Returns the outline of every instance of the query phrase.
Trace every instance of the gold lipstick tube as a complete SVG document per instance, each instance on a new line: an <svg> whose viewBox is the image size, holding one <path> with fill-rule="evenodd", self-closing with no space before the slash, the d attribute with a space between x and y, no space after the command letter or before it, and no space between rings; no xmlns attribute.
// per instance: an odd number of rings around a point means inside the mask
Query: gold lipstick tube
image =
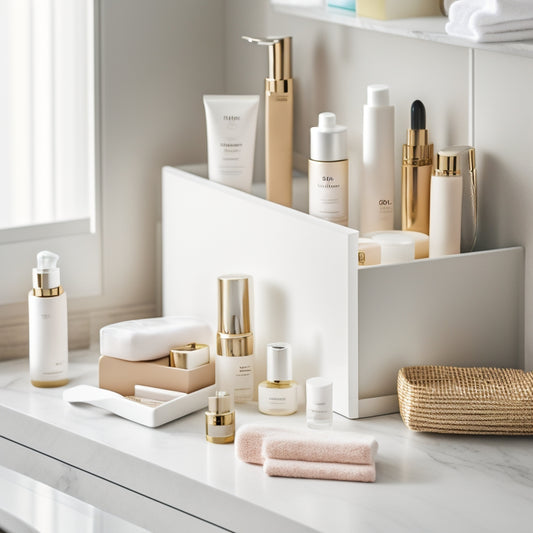
<svg viewBox="0 0 533 533"><path fill-rule="evenodd" d="M265 80L265 165L266 199L290 207L292 203L292 169L293 147L293 87L291 59L292 37L282 37L254 38L244 36L243 39L258 45L268 46L269 54L269 71L268 76Z"/></svg>
<svg viewBox="0 0 533 533"><path fill-rule="evenodd" d="M402 202L402 230L414 231L429 234L429 218L430 190L433 156L433 144L428 144L428 129L409 129L407 133L407 144L403 145L401 192Z"/></svg>

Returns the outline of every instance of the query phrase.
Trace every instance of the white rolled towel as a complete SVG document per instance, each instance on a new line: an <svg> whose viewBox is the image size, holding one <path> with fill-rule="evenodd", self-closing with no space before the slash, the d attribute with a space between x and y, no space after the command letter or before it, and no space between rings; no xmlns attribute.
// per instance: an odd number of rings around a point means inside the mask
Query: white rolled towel
<svg viewBox="0 0 533 533"><path fill-rule="evenodd" d="M529 0L458 0L450 6L449 15L449 21L446 26L447 33L451 35L469 39L478 42L487 42L512 41L533 39L533 2Z"/></svg>

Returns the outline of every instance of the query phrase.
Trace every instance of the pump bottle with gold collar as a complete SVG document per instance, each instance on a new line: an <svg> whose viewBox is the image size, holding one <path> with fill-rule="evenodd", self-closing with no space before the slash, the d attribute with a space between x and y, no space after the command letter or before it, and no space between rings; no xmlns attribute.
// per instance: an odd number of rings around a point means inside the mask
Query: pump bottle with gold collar
<svg viewBox="0 0 533 533"><path fill-rule="evenodd" d="M290 207L292 203L292 163L293 141L293 88L291 56L292 37L277 37L257 38L242 36L248 42L268 47L269 55L269 71L268 76L265 80L265 164L266 196L268 200Z"/></svg>
<svg viewBox="0 0 533 533"><path fill-rule="evenodd" d="M64 385L68 383L68 335L67 312L67 297L60 283L60 272L57 266L59 256L49 251L42 251L37 254L37 267L33 269L33 287L28 296L29 320L29 344L30 378L33 385L39 387L55 387Z"/></svg>

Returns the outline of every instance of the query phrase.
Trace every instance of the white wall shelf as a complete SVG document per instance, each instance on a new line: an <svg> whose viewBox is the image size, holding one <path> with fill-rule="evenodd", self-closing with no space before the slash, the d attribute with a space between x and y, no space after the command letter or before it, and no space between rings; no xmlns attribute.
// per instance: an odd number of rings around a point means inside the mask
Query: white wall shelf
<svg viewBox="0 0 533 533"><path fill-rule="evenodd" d="M182 169L166 167L163 172L163 315L197 315L217 328L217 280L218 275L241 272L254 277L256 381L264 380L266 343L284 341L292 343L295 379L301 383L307 378L318 375L330 377L334 382L334 410L350 418L367 417L397 411L396 378L398 370L404 366L422 364L438 364L464 366L523 367L524 253L521 247L509 248L414 261L410 263L361 268L357 266L358 231L328 222L200 177ZM294 191L303 190L299 183L296 178Z"/></svg>
<svg viewBox="0 0 533 533"><path fill-rule="evenodd" d="M284 14L312 19L382 33L429 41L468 48L484 50L518 56L533 57L533 40L497 43L478 43L450 36L445 32L446 16L412 18L383 21L357 16L341 9L314 7L274 6L275 11Z"/></svg>

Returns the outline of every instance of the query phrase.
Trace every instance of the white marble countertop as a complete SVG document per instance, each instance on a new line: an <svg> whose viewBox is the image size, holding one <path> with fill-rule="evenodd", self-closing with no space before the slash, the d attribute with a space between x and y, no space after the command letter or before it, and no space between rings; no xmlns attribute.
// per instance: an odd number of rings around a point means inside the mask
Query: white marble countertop
<svg viewBox="0 0 533 533"><path fill-rule="evenodd" d="M209 522L234 531L330 531L334 532L399 531L515 531L531 531L533 516L533 437L490 437L419 434L407 430L398 414L352 421L335 415L333 429L371 434L378 440L377 481L371 484L317 480L271 478L264 474L261 467L244 463L234 458L234 445L216 445L205 442L203 412L198 412L156 429L146 428L90 406L68 404L62 400L63 389L37 389L29 385L27 360L0 362L0 435L18 443ZM72 355L69 366L70 386L97 383L97 354L83 351ZM294 416L274 418L258 413L254 403L237 407L237 426L254 421L305 428L303 408Z"/></svg>

